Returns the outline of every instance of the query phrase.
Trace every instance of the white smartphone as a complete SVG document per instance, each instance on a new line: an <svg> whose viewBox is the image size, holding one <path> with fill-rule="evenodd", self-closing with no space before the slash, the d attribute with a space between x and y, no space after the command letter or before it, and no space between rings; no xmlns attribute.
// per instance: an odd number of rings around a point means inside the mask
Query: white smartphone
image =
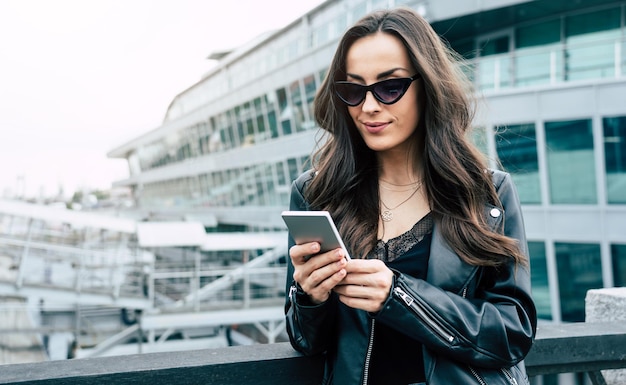
<svg viewBox="0 0 626 385"><path fill-rule="evenodd" d="M349 254L328 211L283 211L281 215L292 237L297 244L301 244L311 242L319 242L321 248L320 252L324 252L339 248L343 248L347 260L351 260Z"/></svg>

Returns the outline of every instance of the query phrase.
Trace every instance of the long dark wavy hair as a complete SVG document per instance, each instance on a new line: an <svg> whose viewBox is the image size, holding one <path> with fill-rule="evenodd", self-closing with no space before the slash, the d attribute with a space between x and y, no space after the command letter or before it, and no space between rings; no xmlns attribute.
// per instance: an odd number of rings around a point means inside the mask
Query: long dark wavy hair
<svg viewBox="0 0 626 385"><path fill-rule="evenodd" d="M356 40L380 31L397 37L404 44L412 65L423 77L419 83L425 96L422 107L421 121L414 137L417 148L415 161L422 164L424 184L435 223L450 246L465 261L473 265L498 266L513 258L516 263L526 264L526 258L520 250L516 240L492 231L487 224L484 211L485 202L501 206L483 157L466 137L466 131L471 128L474 107L468 82L457 64L458 57L447 47L425 19L409 8L399 8L391 10L376 11L364 17L348 30L341 39L325 79L319 89L314 102L315 119L324 132L322 144L312 157L312 164L317 173L306 190L305 195L312 208L331 212L350 251L355 257L365 257L376 245L380 212L377 156L367 146L357 130L345 104L340 101L335 93L334 82L346 79L346 53Z"/></svg>

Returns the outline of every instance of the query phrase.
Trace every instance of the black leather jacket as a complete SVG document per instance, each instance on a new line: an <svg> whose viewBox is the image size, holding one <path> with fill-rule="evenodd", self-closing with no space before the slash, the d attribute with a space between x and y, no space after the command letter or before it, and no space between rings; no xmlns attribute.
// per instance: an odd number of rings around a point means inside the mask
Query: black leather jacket
<svg viewBox="0 0 626 385"><path fill-rule="evenodd" d="M371 349L370 339L377 323L383 323L395 328L423 345L425 374L429 385L504 384L517 383L509 380L511 372L518 378L525 378L523 360L530 349L536 332L536 312L531 295L529 270L512 264L497 269L472 266L465 263L447 245L435 222L426 281L397 272L390 296L379 313L372 314L345 306L333 295L323 304L313 305L306 301L307 297L293 283L293 266L289 263L287 278L288 291L285 308L288 333L293 347L305 355L326 354L326 367L323 384L367 384L368 361ZM527 246L521 210L517 193L509 175L499 171L493 171L493 180L503 207L485 206L491 226L509 236L519 240L523 251L527 254ZM298 178L292 186L290 210L310 210L302 192L314 174L308 172ZM290 248L294 243L290 237Z"/></svg>

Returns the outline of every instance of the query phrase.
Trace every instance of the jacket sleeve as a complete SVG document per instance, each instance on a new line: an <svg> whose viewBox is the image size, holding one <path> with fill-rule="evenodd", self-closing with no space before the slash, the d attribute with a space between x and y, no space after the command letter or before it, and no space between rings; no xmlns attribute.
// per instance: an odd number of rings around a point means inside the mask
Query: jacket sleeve
<svg viewBox="0 0 626 385"><path fill-rule="evenodd" d="M431 247L430 264L435 259L444 259L445 265L451 265L448 270L433 275L435 282L431 280L430 268L427 280L417 279L397 272L392 293L381 311L375 315L377 319L419 341L430 351L468 364L489 368L509 367L522 361L532 346L536 330L536 312L530 289L530 276L528 268L511 263L499 268L472 267L466 264L443 243L444 247ZM528 251L519 198L509 175L501 172L495 172L494 182L503 207L504 215L504 234L519 241L521 251L527 255ZM460 270L467 272L467 281L459 287L445 287L449 277L460 274Z"/></svg>
<svg viewBox="0 0 626 385"><path fill-rule="evenodd" d="M287 334L294 349L306 355L312 355L325 352L334 336L333 329L336 305L336 297L333 292L330 298L324 303L317 305L310 302L307 295L300 289L293 279L294 268L291 260L287 255L286 295L285 308ZM303 185L311 178L310 174L305 174L296 180L292 185L290 204L290 210L310 210L302 194ZM288 250L296 243L290 235L288 241Z"/></svg>

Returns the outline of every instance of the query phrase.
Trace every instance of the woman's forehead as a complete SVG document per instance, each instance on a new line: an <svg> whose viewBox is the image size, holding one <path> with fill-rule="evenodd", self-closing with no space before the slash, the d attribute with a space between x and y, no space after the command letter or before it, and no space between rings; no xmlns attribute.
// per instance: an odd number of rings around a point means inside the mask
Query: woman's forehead
<svg viewBox="0 0 626 385"><path fill-rule="evenodd" d="M402 69L409 72L411 71L411 65L408 54L404 45L398 37L385 33L381 32L358 39L354 42L349 49L346 56L346 72L349 74L354 74L364 77L375 77L392 69Z"/></svg>

